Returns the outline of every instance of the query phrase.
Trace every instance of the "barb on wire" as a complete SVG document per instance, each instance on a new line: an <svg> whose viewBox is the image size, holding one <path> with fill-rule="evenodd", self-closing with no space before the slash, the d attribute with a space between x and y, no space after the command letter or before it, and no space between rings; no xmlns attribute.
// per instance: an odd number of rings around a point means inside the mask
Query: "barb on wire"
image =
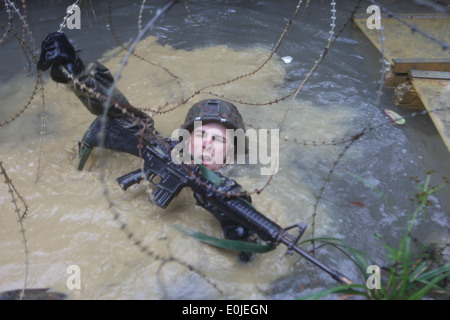
<svg viewBox="0 0 450 320"><path fill-rule="evenodd" d="M142 1L139 13L138 22L138 27L139 33L142 29L142 16L144 9L146 0L142 0ZM109 20L112 21L112 19ZM111 2L110 3L111 5Z"/></svg>
<svg viewBox="0 0 450 320"><path fill-rule="evenodd" d="M22 290L20 294L20 300L22 300L24 295L25 290L27 286L29 261L28 258L28 249L27 240L25 234L25 232L22 221L28 211L28 207L24 199L17 190L12 183L12 181L7 174L2 162L0 160L0 174L4 176L5 179L4 183L8 186L8 190L11 196L12 200L13 205L14 204L16 214L17 212L18 222L20 227L24 245L25 259L25 267L24 284ZM21 217L20 210L17 201L16 196L23 204L25 208Z"/></svg>

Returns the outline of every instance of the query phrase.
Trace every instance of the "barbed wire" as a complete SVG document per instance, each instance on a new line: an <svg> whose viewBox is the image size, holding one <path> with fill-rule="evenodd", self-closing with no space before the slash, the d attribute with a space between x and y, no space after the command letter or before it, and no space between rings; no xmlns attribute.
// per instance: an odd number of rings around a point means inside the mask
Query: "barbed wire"
<svg viewBox="0 0 450 320"><path fill-rule="evenodd" d="M409 27L412 32L416 32L420 34L430 40L437 43L441 46L442 50L449 50L450 46L449 44L444 41L440 40L417 27L417 26L410 23L405 20L393 12L389 10L374 0L368 0L375 5L376 5L382 9L382 11L387 12L388 17L391 17L395 19L405 25Z"/></svg>
<svg viewBox="0 0 450 320"><path fill-rule="evenodd" d="M28 248L27 241L23 224L22 220L26 215L28 211L28 206L26 202L22 196L17 190L13 184L6 171L1 160L0 161L0 174L4 176L4 182L8 187L8 191L10 194L12 200L10 201L13 203L18 219L17 221L19 224L24 246L25 261L24 283L19 299L21 300L23 299L24 293L27 287L28 275L29 262L28 255ZM21 216L20 211L17 201L16 196L21 201L24 206L24 210Z"/></svg>
<svg viewBox="0 0 450 320"><path fill-rule="evenodd" d="M335 22L336 18L336 2L332 0L330 4L331 6L331 21L329 33L328 43L310 71L297 88L287 95L267 102L258 103L246 102L242 100L231 99L227 97L207 90L213 87L217 87L252 76L264 67L272 58L282 43L304 0L300 0L292 17L287 24L267 59L253 71L237 76L227 81L214 84L207 86L195 91L192 95L178 104L166 110L162 110L169 105L168 103L155 109L142 109L140 110L151 111L153 115L159 113L163 114L174 110L180 106L186 103L195 96L201 93L205 93L242 104L258 106L275 104L290 97L291 99L288 108L279 123L279 128L282 128L287 115L294 101L304 85L318 69L329 52L330 49L336 40L351 21L351 16L337 33L335 31L336 26ZM106 187L105 178L103 169L101 169L102 173L102 183L104 186L104 194L108 202L108 208L112 211L114 220L119 224L119 228L124 231L127 237L131 240L132 244L138 247L142 252L155 259L161 261L161 266L171 261L175 261L201 276L213 287L221 294L225 295L223 291L201 271L181 260L171 255L167 256L162 256L156 253L147 246L143 246L143 242L120 218L120 214ZM362 129L357 132L335 140L327 141L314 141L310 142L306 141L292 141L296 143L303 143L304 145L321 146L331 145L335 146L343 144L344 146L342 150L332 164L329 171L324 179L318 195L315 195L316 202L313 206L314 210L313 215L313 222L312 226L314 239L315 221L319 202L322 201L323 193L332 176L338 164L355 142L372 130L391 123L390 120L376 126L366 124ZM24 38L24 34L20 36L13 30L13 15L16 14L20 17L21 23L28 32L29 37L32 39L26 20L26 14L22 15L16 7L8 0L4 0L7 8L8 22L8 27L2 26L2 28L6 30L0 42L1 46L8 34L12 34L19 42L31 66L33 60L36 64L36 51L33 47L33 41L29 40L30 45ZM39 72L38 77L32 95L25 105L11 118L0 124L0 127L13 121L19 117L27 109L40 87L43 104L42 115L41 138L45 133L45 103L43 81ZM375 107L379 106L384 87L386 64L384 46L383 28L380 31L380 42L382 43L380 77L376 98L374 105ZM123 49L128 51L124 59L115 78L117 80L120 76L121 70L125 67L130 55L134 55L134 49L133 45L124 45L115 34L114 28L112 22L112 4L108 11L112 35ZM118 108L132 116L133 114L129 112L131 106L126 106L121 103L112 99L111 93L104 97L107 101L108 107ZM139 32L135 44L139 42L147 28L151 28L150 21L147 25L145 30L141 28L142 18L142 12L145 4L145 0L143 0L139 15ZM268 180L266 185L262 188L247 192L238 194L235 196L247 196L255 193L259 194L269 185L273 178L272 174ZM449 110L445 108L411 113L408 117L413 117L443 110ZM84 87L78 82L81 90L85 90L87 94L95 95L98 99L100 93L92 91L92 89ZM63 28L70 12L67 12L60 27L60 31ZM174 79L179 79L168 69L161 68L174 77ZM433 40L427 36L427 38L439 43L444 48L443 44L448 46L448 44ZM415 27L407 24L413 32L418 30ZM361 2L359 0L352 14L357 10ZM41 158L42 152L42 139L41 141L40 154L39 159ZM76 86L78 79L72 78ZM399 16L393 15L394 18L402 20ZM1 162L2 175L4 170ZM378 5L374 0L370 2ZM25 203L26 209L23 218L28 208ZM115 82L111 88L115 87L116 81ZM66 74L70 78L70 72ZM144 127L147 123L141 123ZM12 185L7 183L10 189ZM17 211L17 203L14 201ZM142 58L141 60L151 63ZM288 138L283 141L290 141ZM384 11L389 12L384 7ZM136 116L135 120L140 120ZM23 232L24 240L25 242L25 236ZM74 3L78 4L78 0ZM25 9L25 2L23 2Z"/></svg>
<svg viewBox="0 0 450 320"><path fill-rule="evenodd" d="M142 123L144 120L136 116L128 109L121 108L118 102L113 101L112 96L118 80L120 79L123 69L126 65L135 48L147 31L152 28L156 21L174 5L176 1L169 1L164 7L157 9L155 14L153 17L139 33L131 45L121 63L118 70L114 76L114 81L109 89L106 97L106 101L103 114L100 119L101 127L98 136L100 142L99 147L103 145L105 140L104 129L106 125L107 115L110 108L118 108L122 110L122 112L127 113L135 119L145 129L148 124L148 120ZM103 154L101 147L100 160L100 181L103 182L103 196L107 199L109 208L114 214L114 219L120 224L120 229L126 233L128 239L144 253L148 256L160 261L162 265L170 261L174 261L185 267L190 271L196 273L201 277L222 295L224 294L222 290L202 272L197 268L172 255L168 257L163 257L157 254L148 247L141 245L143 243L142 239L136 237L134 233L129 229L127 224L120 221L120 213L115 209L115 205L104 182L106 178ZM65 70L66 76L71 77L69 71ZM99 93L94 93L97 97ZM142 130L143 135L146 130Z"/></svg>
<svg viewBox="0 0 450 320"><path fill-rule="evenodd" d="M14 22L13 21L13 15L10 8L9 7L9 3L5 2L5 6L6 10L5 10L8 16L8 27L6 28L3 25L2 28L5 29L7 29L6 30L3 35L1 40L0 41L0 46L2 46L4 44L8 34L9 34L9 32L13 27Z"/></svg>
<svg viewBox="0 0 450 320"><path fill-rule="evenodd" d="M7 8L8 19L9 23L8 24L7 33L13 33L14 37L18 40L27 58L28 72L35 72L33 66L37 65L38 58L37 57L37 49L35 48L35 44L33 36L26 19L26 14L22 15L11 0L4 0L5 5ZM45 132L45 98L43 80L41 71L37 70L36 73L36 81L34 89L30 97L24 106L14 115L5 121L0 123L0 127L9 123L18 118L30 105L39 87L41 91L42 106L41 113L41 124L40 137L39 156L36 171L36 178L35 182L37 183L39 179ZM12 25L12 13L16 14L21 21L23 26L22 37L18 36L15 30L11 27ZM28 36L29 45L25 39L25 29ZM26 12L26 8L25 1L23 0L23 4L24 12Z"/></svg>
<svg viewBox="0 0 450 320"><path fill-rule="evenodd" d="M435 2L423 0L413 0L414 2L415 3L424 6L426 6L432 9L437 12L444 13L449 13L449 11L444 5L440 4L435 1Z"/></svg>

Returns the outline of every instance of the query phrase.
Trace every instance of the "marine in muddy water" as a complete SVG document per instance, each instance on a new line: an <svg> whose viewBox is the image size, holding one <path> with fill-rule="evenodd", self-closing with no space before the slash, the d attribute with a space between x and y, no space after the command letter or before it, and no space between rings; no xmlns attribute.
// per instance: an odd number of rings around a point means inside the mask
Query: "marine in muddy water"
<svg viewBox="0 0 450 320"><path fill-rule="evenodd" d="M84 163L91 150L95 147L102 146L112 150L125 151L136 156L141 156L140 144L139 140L141 135L147 135L150 140L156 136L164 140L173 147L175 142L161 137L154 127L154 122L151 117L142 111L132 106L125 96L115 87L110 91L114 83L114 78L106 67L96 61L88 70L67 38L63 33L50 33L42 43L42 49L40 59L37 66L39 70L45 71L51 68L51 76L54 81L61 83L69 84L73 91L89 111L97 117L88 129L79 145L81 161L78 170L83 169ZM227 101L206 99L196 103L189 110L182 128L190 132L190 140L188 147L189 154L193 155L194 159L190 165L200 163L210 170L215 172L224 166L229 153L237 150L235 140L232 145L226 131L240 129L245 131L245 126L241 115L236 107ZM254 241L253 232L229 217L219 209L204 203L201 196L194 193L195 198L199 204L212 213L219 221L222 227L225 238L235 240ZM253 255L247 252L241 252L238 257L242 261L248 261ZM235 184L226 191L233 193L241 192L242 188L239 184ZM246 200L251 202L251 198L247 195ZM102 118L106 109L106 117ZM104 136L99 134L105 132Z"/></svg>
<svg viewBox="0 0 450 320"><path fill-rule="evenodd" d="M52 33L43 41L41 56L37 68L44 71L52 67L51 77L58 82L70 83L76 94L89 110L98 117L92 124L83 138L83 145L89 148L100 146L112 150L124 152L143 158L145 162L143 167L124 176L131 179L131 185L140 181L144 177L151 181L157 176L162 179L157 184L151 201L164 209L185 186L191 187L198 204L214 215L220 222L226 239L241 240L241 243L257 241L257 236L268 243L264 246L260 246L254 250L242 250L238 258L245 262L250 260L256 252L265 252L273 250L280 242L288 247L287 254L298 253L333 277L336 281L347 284L353 283L347 277L323 264L312 256L302 250L296 245L306 228L306 223L298 223L287 228L283 228L263 215L251 205L251 199L238 183L224 176L217 176L212 172L223 166L230 141L224 134L229 129L244 129L242 118L235 106L223 100L205 100L195 105L186 118L184 128L190 128L192 120L205 122L206 126L194 126L191 132L194 144L190 146L190 152L196 153L203 158L209 158L200 167L197 161L191 162L192 169L175 164L170 153L172 140L162 139L153 127L153 119L129 104L126 99L114 86L115 81L110 72L103 66L95 64L88 72L84 72L84 65L67 38L62 33ZM215 152L219 151L223 157L218 162L209 160L216 159ZM298 233L295 237L287 230L294 230ZM236 247L233 242L233 250L239 250L245 246ZM202 141L201 145L194 146L198 140ZM120 176L119 184L124 181ZM111 103L114 109L110 108Z"/></svg>

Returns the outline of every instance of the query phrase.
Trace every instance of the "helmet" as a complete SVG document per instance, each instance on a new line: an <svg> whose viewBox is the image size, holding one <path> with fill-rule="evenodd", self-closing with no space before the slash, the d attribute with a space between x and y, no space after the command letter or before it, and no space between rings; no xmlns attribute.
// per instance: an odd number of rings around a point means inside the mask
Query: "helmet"
<svg viewBox="0 0 450 320"><path fill-rule="evenodd" d="M194 121L211 122L218 122L223 124L229 129L243 129L245 132L245 126L241 115L236 107L232 103L222 100L218 100L206 99L194 104L189 110L184 123L181 127L191 132L194 126Z"/></svg>

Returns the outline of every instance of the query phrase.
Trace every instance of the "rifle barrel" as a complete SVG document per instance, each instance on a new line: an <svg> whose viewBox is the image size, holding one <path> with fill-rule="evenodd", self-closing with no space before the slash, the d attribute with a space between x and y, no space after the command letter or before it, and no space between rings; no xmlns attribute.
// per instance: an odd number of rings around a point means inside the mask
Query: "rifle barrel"
<svg viewBox="0 0 450 320"><path fill-rule="evenodd" d="M284 237L283 236L280 240L280 242L281 242L311 262L316 265L331 276L337 281L343 284L349 285L353 282L345 276L343 275L339 272L335 270L330 268L306 252L302 250L294 244Z"/></svg>

